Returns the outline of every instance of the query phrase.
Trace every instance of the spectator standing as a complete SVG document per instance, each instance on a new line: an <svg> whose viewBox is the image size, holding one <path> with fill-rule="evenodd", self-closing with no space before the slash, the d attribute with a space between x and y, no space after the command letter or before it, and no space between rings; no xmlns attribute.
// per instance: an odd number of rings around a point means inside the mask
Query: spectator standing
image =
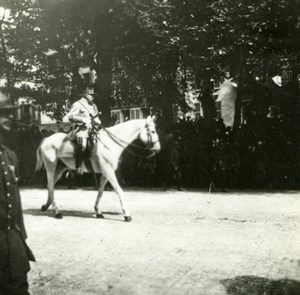
<svg viewBox="0 0 300 295"><path fill-rule="evenodd" d="M16 155L11 149L4 145L4 141L8 136L13 124L13 115L15 108L9 101L9 96L4 90L0 90L0 295L12 295L16 294L25 295L29 294L28 289L27 273L30 269L29 261L36 261L31 251L25 241L27 237L24 224L19 190L17 184L18 178L17 159Z"/></svg>

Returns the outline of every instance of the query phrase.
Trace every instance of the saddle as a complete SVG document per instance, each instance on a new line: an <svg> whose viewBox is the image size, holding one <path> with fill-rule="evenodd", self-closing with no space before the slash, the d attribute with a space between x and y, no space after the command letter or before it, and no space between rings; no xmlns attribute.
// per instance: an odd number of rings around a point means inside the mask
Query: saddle
<svg viewBox="0 0 300 295"><path fill-rule="evenodd" d="M76 141L72 140L67 136L66 136L61 145L57 153L57 156L61 158L66 158L73 159L75 158L76 148L77 144ZM88 152L84 153L83 164L84 164L87 171L88 172L94 172L90 159L89 160L90 154L91 144L89 140L88 143L87 151Z"/></svg>

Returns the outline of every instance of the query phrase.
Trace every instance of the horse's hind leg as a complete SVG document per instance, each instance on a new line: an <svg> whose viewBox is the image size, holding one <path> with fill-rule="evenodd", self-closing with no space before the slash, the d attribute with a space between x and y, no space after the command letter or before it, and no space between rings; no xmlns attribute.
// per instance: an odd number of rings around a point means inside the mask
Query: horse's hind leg
<svg viewBox="0 0 300 295"><path fill-rule="evenodd" d="M47 178L47 184L48 192L48 196L46 204L42 205L41 210L43 212L47 211L52 202L54 191L54 175L56 167L56 163L51 165L47 163L46 165L45 163Z"/></svg>
<svg viewBox="0 0 300 295"><path fill-rule="evenodd" d="M46 211L52 203L52 206L55 211L55 217L61 220L62 216L56 204L54 197L54 188L55 184L61 177L63 173L67 168L66 166L61 163L57 164L59 165L52 165L51 167L47 167L48 190L48 197L47 202L46 204L42 206L42 211Z"/></svg>
<svg viewBox="0 0 300 295"><path fill-rule="evenodd" d="M102 175L101 178L99 187L98 192L97 198L95 204L94 209L96 213L96 217L99 218L104 218L104 217L99 209L99 203L101 198L103 194L104 189L107 182L107 178L106 177Z"/></svg>
<svg viewBox="0 0 300 295"><path fill-rule="evenodd" d="M60 211L59 211L57 206L55 202L54 195L54 186L57 182L62 176L63 174L67 169L67 168L63 163L59 162L57 166L55 171L54 182L53 188L52 201L52 206L55 211L55 218L60 219L62 219L62 215Z"/></svg>
<svg viewBox="0 0 300 295"><path fill-rule="evenodd" d="M132 219L125 203L124 197L124 193L122 189L119 184L114 171L112 169L106 173L108 174L106 175L109 182L110 182L118 196L121 204L123 215L124 213L125 221L130 222Z"/></svg>

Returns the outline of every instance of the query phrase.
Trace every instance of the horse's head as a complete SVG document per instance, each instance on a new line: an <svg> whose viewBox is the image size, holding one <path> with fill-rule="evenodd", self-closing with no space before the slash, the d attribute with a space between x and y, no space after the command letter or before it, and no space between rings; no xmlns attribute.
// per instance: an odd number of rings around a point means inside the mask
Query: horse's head
<svg viewBox="0 0 300 295"><path fill-rule="evenodd" d="M159 138L155 128L155 124L154 119L155 121L155 116L151 117L152 116L148 116L147 120L146 118L146 123L144 127L140 133L140 139L146 146L149 150L155 154L156 154L160 151L161 147L159 140Z"/></svg>

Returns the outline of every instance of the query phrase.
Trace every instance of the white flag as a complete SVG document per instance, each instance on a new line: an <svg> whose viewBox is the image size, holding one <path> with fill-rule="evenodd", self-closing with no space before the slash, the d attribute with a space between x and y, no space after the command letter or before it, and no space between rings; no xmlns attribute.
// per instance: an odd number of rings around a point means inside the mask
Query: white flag
<svg viewBox="0 0 300 295"><path fill-rule="evenodd" d="M235 114L235 110L236 90L236 84L232 82L232 79L225 79L225 80L221 85L219 91L216 92L218 95L216 102L221 102L221 116L223 120L226 127L233 127Z"/></svg>

